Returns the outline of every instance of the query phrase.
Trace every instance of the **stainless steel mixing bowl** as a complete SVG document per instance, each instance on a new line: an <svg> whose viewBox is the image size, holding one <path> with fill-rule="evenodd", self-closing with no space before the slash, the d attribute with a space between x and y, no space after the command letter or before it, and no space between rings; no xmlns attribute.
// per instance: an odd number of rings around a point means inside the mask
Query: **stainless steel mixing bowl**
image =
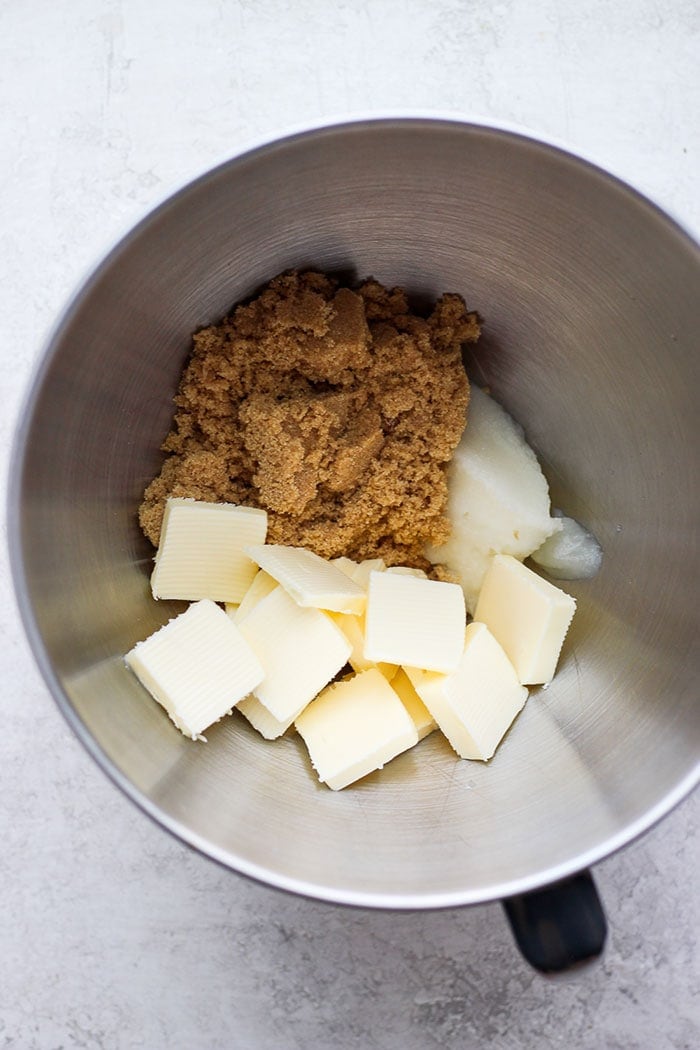
<svg viewBox="0 0 700 1050"><path fill-rule="evenodd" d="M185 188L147 217L114 249L74 298L54 333L31 388L16 442L10 502L10 533L19 603L37 659L61 710L98 763L146 812L189 844L237 871L313 897L361 905L418 908L465 904L521 893L577 871L627 842L668 811L698 780L700 720L697 702L698 338L700 331L700 254L697 245L668 217L617 179L557 149L514 133L456 122L417 119L358 122L299 134L235 158ZM183 739L123 665L122 655L182 607L150 599L148 581L153 552L138 530L136 511L143 488L161 464L160 444L170 425L173 395L194 329L217 318L275 274L290 267L311 267L403 285L422 302L446 290L459 291L484 319L484 338L467 365L522 424L546 467L555 504L590 527L605 549L599 576L568 587L580 603L556 679L548 690L536 690L491 763L460 762L438 734L349 790L336 795L317 783L296 737L266 745L238 715L214 727L205 746Z"/></svg>

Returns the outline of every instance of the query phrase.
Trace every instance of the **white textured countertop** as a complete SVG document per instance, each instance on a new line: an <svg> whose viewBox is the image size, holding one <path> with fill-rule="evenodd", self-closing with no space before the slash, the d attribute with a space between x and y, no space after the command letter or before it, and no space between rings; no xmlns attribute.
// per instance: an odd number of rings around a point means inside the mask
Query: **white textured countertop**
<svg viewBox="0 0 700 1050"><path fill-rule="evenodd" d="M67 729L36 670L19 624L3 545L0 561L0 660L5 730L0 738L1 825L0 870L0 1047L34 1050L79 1048L166 1050L307 1050L564 1047L591 1050L689 1050L700 1045L698 795L688 800L640 841L597 866L596 877L611 923L604 960L591 968L551 981L535 974L518 958L499 905L416 915L345 910L296 899L245 881L188 851L147 820L106 779ZM0 349L2 488L16 412L46 331L84 272L114 239L171 189L258 138L300 124L360 111L432 109L518 124L584 152L645 192L700 232L700 12L694 0L579 0L355 0L197 0L8 0L0 6L0 300L4 319Z"/></svg>

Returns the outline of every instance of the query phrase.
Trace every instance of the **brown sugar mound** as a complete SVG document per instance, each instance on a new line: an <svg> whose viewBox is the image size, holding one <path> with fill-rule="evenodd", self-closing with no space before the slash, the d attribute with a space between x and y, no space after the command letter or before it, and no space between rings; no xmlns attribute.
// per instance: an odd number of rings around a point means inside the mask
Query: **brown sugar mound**
<svg viewBox="0 0 700 1050"><path fill-rule="evenodd" d="M462 344L479 339L479 321L458 295L443 295L427 318L411 314L405 292L368 279L353 292L323 274L294 272L278 276L251 302L239 306L222 322L197 332L178 390L173 428L162 446L168 454L160 474L147 487L138 517L144 533L157 546L166 497L176 496L259 507L268 511L268 542L307 547L325 557L383 557L388 564L424 565L423 546L441 544L449 533L445 468L464 429L470 389L461 356Z"/></svg>

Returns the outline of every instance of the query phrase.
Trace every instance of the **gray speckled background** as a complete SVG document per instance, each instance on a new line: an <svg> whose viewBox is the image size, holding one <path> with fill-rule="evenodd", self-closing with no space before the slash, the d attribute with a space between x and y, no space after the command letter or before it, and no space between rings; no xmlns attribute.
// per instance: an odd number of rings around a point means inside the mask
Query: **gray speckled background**
<svg viewBox="0 0 700 1050"><path fill-rule="evenodd" d="M303 1050L574 1047L590 1050L690 1050L700 1044L698 795L688 800L647 836L595 868L612 926L606 955L597 966L552 980L536 975L517 957L499 905L430 914L366 913L295 899L244 881L187 850L150 823L107 782L64 725L33 665L18 622L4 547L0 559L0 656L2 675L0 906L0 1049ZM700 73L700 10L695 2L510 0L377 0L373 2L178 0L7 0L0 4L0 297L3 319L0 352L2 478L21 394L48 327L86 269L116 236L177 185L262 135L348 112L429 107L520 124L586 153L632 182L700 232Z"/></svg>

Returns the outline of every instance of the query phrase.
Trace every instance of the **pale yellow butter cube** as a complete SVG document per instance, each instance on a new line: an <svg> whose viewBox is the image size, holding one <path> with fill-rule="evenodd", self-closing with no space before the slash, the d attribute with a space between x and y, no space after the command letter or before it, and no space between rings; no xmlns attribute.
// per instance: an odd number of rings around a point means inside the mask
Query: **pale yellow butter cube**
<svg viewBox="0 0 700 1050"><path fill-rule="evenodd" d="M366 591L369 583L369 576L372 571L386 571L386 564L382 558L366 559L359 563L348 558L344 557L332 559L332 564L339 568Z"/></svg>
<svg viewBox="0 0 700 1050"><path fill-rule="evenodd" d="M263 570L259 570L238 606L226 606L226 611L231 617L235 623L239 624L257 604L263 598L278 586L277 581Z"/></svg>
<svg viewBox="0 0 700 1050"><path fill-rule="evenodd" d="M387 662L447 673L457 667L463 650L466 613L463 591L459 585L386 572L371 572L366 611L364 657L375 662Z"/></svg>
<svg viewBox="0 0 700 1050"><path fill-rule="evenodd" d="M238 625L241 633L257 656L264 670L264 679L251 691L277 722L289 724L337 673L346 663L351 651L351 645L329 615L315 608L301 608L282 586L278 586L257 604Z"/></svg>
<svg viewBox="0 0 700 1050"><path fill-rule="evenodd" d="M350 574L351 578L367 592L370 573L374 571L386 571L386 564L382 558L367 559L357 564L353 571Z"/></svg>
<svg viewBox="0 0 700 1050"><path fill-rule="evenodd" d="M564 640L576 608L575 599L538 575L511 555L497 555L492 560L483 582L475 611L475 620L485 623L503 648L514 667L521 683L529 685L548 683L553 678Z"/></svg>
<svg viewBox="0 0 700 1050"><path fill-rule="evenodd" d="M351 559L344 556L340 556L330 560L331 564L338 568L353 580L354 578L354 574L359 567L359 563Z"/></svg>
<svg viewBox="0 0 700 1050"><path fill-rule="evenodd" d="M308 706L296 720L296 728L304 740L320 780L334 790L341 789L379 768L418 741L417 731L402 702L383 676L374 668L345 681L333 684Z"/></svg>
<svg viewBox="0 0 700 1050"><path fill-rule="evenodd" d="M207 728L226 714L246 695L263 680L264 672L257 658L232 621L220 607L207 599L192 605L126 654L125 661L153 697L163 706L174 723L184 734L195 739Z"/></svg>
<svg viewBox="0 0 700 1050"><path fill-rule="evenodd" d="M354 671L358 672L375 668L390 682L398 670L398 665L382 662L376 663L365 658L364 653L365 635L364 616L357 616L353 614L337 613L330 613L333 620L344 633L352 647L348 661Z"/></svg>
<svg viewBox="0 0 700 1050"><path fill-rule="evenodd" d="M273 544L248 546L245 551L259 566L280 583L301 607L352 613L363 613L366 602L365 590L337 566L306 549Z"/></svg>
<svg viewBox="0 0 700 1050"><path fill-rule="evenodd" d="M529 691L519 682L514 669L503 650L484 624L474 622L467 627L462 658L457 669L449 675L443 675L406 667L406 673L421 699L454 749L462 758L488 760L525 702Z"/></svg>
<svg viewBox="0 0 700 1050"><path fill-rule="evenodd" d="M240 602L256 575L257 566L243 550L247 545L264 542L267 529L266 511L236 505L211 503L184 498L169 498L166 503L159 545L151 578L153 598L195 600L204 599L232 603Z"/></svg>
<svg viewBox="0 0 700 1050"><path fill-rule="evenodd" d="M419 740L423 739L437 728L437 723L419 696L404 669L399 668L396 674L391 680L392 687L400 698L413 721L417 731Z"/></svg>
<svg viewBox="0 0 700 1050"><path fill-rule="evenodd" d="M427 579L427 574L422 570L417 568L406 566L392 566L385 571L393 574L410 576L421 579Z"/></svg>
<svg viewBox="0 0 700 1050"><path fill-rule="evenodd" d="M292 717L279 722L254 695L250 694L239 702L236 706L236 710L241 713L254 728L267 740L273 740L283 735L295 719Z"/></svg>

